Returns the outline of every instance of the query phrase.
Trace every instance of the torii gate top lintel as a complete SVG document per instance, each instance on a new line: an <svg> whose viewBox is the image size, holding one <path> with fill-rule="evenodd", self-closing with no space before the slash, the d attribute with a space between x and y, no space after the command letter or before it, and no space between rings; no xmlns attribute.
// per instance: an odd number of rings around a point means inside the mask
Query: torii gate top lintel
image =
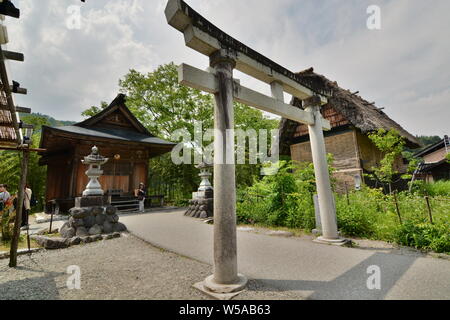
<svg viewBox="0 0 450 320"><path fill-rule="evenodd" d="M235 39L222 31L190 7L187 3L182 0L169 0L165 10L167 21L170 25L184 34L186 45L191 48L209 57L214 53L220 50L234 51L236 58L236 69L266 83L270 84L277 82L281 84L284 91L302 100L318 94L321 100L321 104L326 104L327 100L325 96L329 94L328 92L320 92L301 80L298 75L292 72Z"/></svg>

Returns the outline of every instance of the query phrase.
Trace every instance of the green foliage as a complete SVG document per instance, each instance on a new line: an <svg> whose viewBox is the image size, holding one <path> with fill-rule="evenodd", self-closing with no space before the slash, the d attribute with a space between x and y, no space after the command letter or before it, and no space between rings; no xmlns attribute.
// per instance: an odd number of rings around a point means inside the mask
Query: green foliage
<svg viewBox="0 0 450 320"><path fill-rule="evenodd" d="M413 182L411 190L414 194L421 196L430 196L434 197L439 196L450 197L450 181L442 180L436 182L430 183L421 180L417 180Z"/></svg>
<svg viewBox="0 0 450 320"><path fill-rule="evenodd" d="M88 109L85 110L80 114L84 117L89 118L94 116L99 113L104 109L108 107L108 103L104 101L101 101L100 106L101 107L93 106L92 106Z"/></svg>
<svg viewBox="0 0 450 320"><path fill-rule="evenodd" d="M76 123L73 121L69 121L57 120L50 116L43 114L39 113L23 114L21 112L20 116L20 120L21 118L25 123L30 124L34 124L36 125L34 131L40 131L40 126L36 123L34 119L40 119L41 125L47 125L53 127L67 126Z"/></svg>
<svg viewBox="0 0 450 320"><path fill-rule="evenodd" d="M368 201L354 201L354 199L363 200L359 197L363 196L367 200L366 195L367 189L366 192L354 193L352 196L353 200L350 205L347 203L347 199L344 197L337 196L336 203L336 207L337 219L339 228L343 234L350 236L365 237L369 237L373 236L375 232L373 215L377 210L376 204ZM370 196L375 197L380 196L373 192Z"/></svg>
<svg viewBox="0 0 450 320"><path fill-rule="evenodd" d="M12 196L18 192L19 181L21 176L21 161L22 153L15 151L0 151L0 162L1 160L0 173L1 180L0 183L8 184L8 190ZM34 196L38 202L36 207L32 208L34 212L43 210L43 204L45 195L46 167L44 166L39 166L39 155L35 152L31 152L29 157L27 182L33 192ZM38 114L32 114L30 115L26 115L21 118L25 123L34 125L34 132L32 138L32 147L37 148L40 142L41 128L44 125L50 125L49 118Z"/></svg>
<svg viewBox="0 0 450 320"><path fill-rule="evenodd" d="M397 131L393 129L387 131L383 129L379 129L376 133L372 133L368 135L369 138L375 145L383 154L384 156L380 163L377 167L372 168L375 176L377 178L381 181L387 183L391 183L394 176L398 174L394 166L396 159L402 154L405 145L405 141L403 137L401 137Z"/></svg>
<svg viewBox="0 0 450 320"><path fill-rule="evenodd" d="M415 189L413 193L402 192L397 195L399 209L403 224L401 224L395 206L394 196L384 194L381 189L372 189L364 186L361 191L352 191L347 195L335 194L338 227L343 236L349 236L394 242L403 245L444 253L449 253L450 239L450 202L448 196L448 184L439 182L430 186L430 194L434 196L429 198L434 225L430 223L427 203L422 193ZM310 232L315 226L314 206L312 196L315 192L314 175L311 164L306 163L300 164L282 163L282 168L276 176L266 177L260 181L255 182L253 186L240 190L238 194L237 215L239 223L254 223L271 227L283 227L303 229Z"/></svg>
<svg viewBox="0 0 450 320"><path fill-rule="evenodd" d="M427 249L442 253L450 253L450 227L449 222L437 225L428 223L425 219L414 222L415 221L407 221L395 230L394 237L396 242L402 245L423 249Z"/></svg>
<svg viewBox="0 0 450 320"><path fill-rule="evenodd" d="M173 132L178 129L187 129L192 135L194 132L194 124L198 121L203 121L204 130L213 127L213 103L212 96L191 88L182 85L178 83L178 73L176 65L173 62L168 64L159 66L156 70L147 74L144 74L132 69L124 78L119 81L120 90L127 95L127 105L149 131L156 133L161 137L166 139L170 139Z"/></svg>
<svg viewBox="0 0 450 320"><path fill-rule="evenodd" d="M314 172L314 168L312 163L303 162L299 163L284 161L279 162L280 169L276 175L264 177L261 181L255 181L251 187L241 188L238 193L237 214L238 222L243 223L255 223L268 226L299 228L309 230L315 227L315 219L313 199L313 195L316 191ZM328 161L332 162L332 157L330 156Z"/></svg>
<svg viewBox="0 0 450 320"><path fill-rule="evenodd" d="M412 175L417 168L421 161L421 159L419 158L414 157L414 153L408 151L404 151L402 154L403 158L408 162L407 173L407 174L402 175L402 179L409 180L412 178Z"/></svg>
<svg viewBox="0 0 450 320"><path fill-rule="evenodd" d="M416 136L417 138L421 143L424 147L425 148L429 146L437 143L441 141L442 139L441 137L437 136Z"/></svg>
<svg viewBox="0 0 450 320"><path fill-rule="evenodd" d="M3 207L3 208L0 212L0 231L1 239L3 242L7 242L11 240L13 235L14 224L15 216L16 212L12 204L10 204Z"/></svg>

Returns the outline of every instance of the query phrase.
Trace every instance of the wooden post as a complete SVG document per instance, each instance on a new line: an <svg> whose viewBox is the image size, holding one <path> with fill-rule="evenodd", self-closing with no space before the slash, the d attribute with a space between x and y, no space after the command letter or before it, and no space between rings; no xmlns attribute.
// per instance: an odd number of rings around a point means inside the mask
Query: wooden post
<svg viewBox="0 0 450 320"><path fill-rule="evenodd" d="M57 203L55 206L55 208L53 211L52 209L50 220L49 231L48 231L50 235L52 232L52 227L53 219L53 215L56 210Z"/></svg>
<svg viewBox="0 0 450 320"><path fill-rule="evenodd" d="M425 198L428 210L430 222L432 225L433 223L432 210L430 205L429 196L426 196Z"/></svg>
<svg viewBox="0 0 450 320"><path fill-rule="evenodd" d="M17 267L17 254L18 246L20 238L20 231L22 219L22 213L24 197L24 189L26 184L28 167L29 150L23 150L23 155L21 165L21 177L19 186L18 197L18 201L16 211L16 215L14 225L14 231L10 249L10 258L9 267L13 268Z"/></svg>
<svg viewBox="0 0 450 320"><path fill-rule="evenodd" d="M396 210L399 218L400 224L402 224L402 220L400 211L398 203L397 194L396 190L393 194L394 195L394 199L396 207Z"/></svg>
<svg viewBox="0 0 450 320"><path fill-rule="evenodd" d="M28 253L31 253L31 246L30 242L29 227L29 223L27 226L27 239Z"/></svg>
<svg viewBox="0 0 450 320"><path fill-rule="evenodd" d="M349 207L350 205L349 194L348 189L347 182L345 182L345 188L347 203Z"/></svg>

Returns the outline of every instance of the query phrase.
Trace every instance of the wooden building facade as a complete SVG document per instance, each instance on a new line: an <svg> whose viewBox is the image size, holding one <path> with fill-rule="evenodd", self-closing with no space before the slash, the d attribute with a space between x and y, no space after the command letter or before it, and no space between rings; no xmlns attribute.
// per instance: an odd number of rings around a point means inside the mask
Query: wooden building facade
<svg viewBox="0 0 450 320"><path fill-rule="evenodd" d="M420 164L417 171L414 174L414 179L423 180L430 183L440 180L450 180L450 164L447 158L448 154L450 154L450 138L446 135L442 140L434 144L415 154L415 157L420 158L423 160Z"/></svg>
<svg viewBox="0 0 450 320"><path fill-rule="evenodd" d="M66 211L74 206L74 200L81 195L88 182L88 178L85 173L88 168L80 161L87 155L91 153L91 149L94 145L98 147L100 154L110 159L102 168L104 172L103 176L99 179L103 189L107 194L128 197L132 196L141 182L147 183L149 159L171 151L175 144L160 139L151 134L135 117L127 107L125 103L126 96L119 94L109 106L96 115L82 122L70 126L58 127L42 127L41 148L45 148L47 152L41 153L40 165L47 165L46 202L46 210L50 211L50 202L58 202L61 211Z"/></svg>
<svg viewBox="0 0 450 320"><path fill-rule="evenodd" d="M385 114L381 109L376 107L374 103L368 102L356 94L340 88L336 82L332 82L323 76L315 73L312 68L297 74L307 83L318 90L329 92L328 103L321 108L322 115L331 122L332 129L324 133L327 153L333 154L334 158L333 166L336 170L335 175L338 191L343 191L346 185L351 188L357 180L365 181L364 173L369 173L375 167L384 156L368 138L368 133L376 131L381 128L388 130L395 129L404 137L408 146L412 148L418 148L420 144L418 140ZM290 156L293 161L312 161L308 130L308 126L283 118L280 125L280 148L281 154ZM407 167L400 156L395 165L398 172L405 172ZM302 108L302 101L296 98L290 103L299 108Z"/></svg>

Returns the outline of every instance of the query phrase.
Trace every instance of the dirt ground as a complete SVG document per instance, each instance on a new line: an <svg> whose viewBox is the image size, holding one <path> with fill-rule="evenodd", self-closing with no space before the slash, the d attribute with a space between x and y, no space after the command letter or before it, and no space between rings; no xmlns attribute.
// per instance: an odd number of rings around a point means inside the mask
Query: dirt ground
<svg viewBox="0 0 450 320"><path fill-rule="evenodd" d="M41 251L30 256L24 255L18 257L19 267L11 270L8 266L8 259L0 259L0 300L20 299L29 300L100 300L129 299L170 300L178 299L189 300L213 299L191 286L195 283L201 281L211 273L212 266L159 249L126 233L122 238L72 247L67 249L51 251ZM235 300L243 299L250 300L290 300L301 298L290 292L283 292L267 287L256 281L250 280L247 290L237 296ZM80 289L68 289L67 280L73 279L68 272L69 266L78 266L80 271Z"/></svg>

